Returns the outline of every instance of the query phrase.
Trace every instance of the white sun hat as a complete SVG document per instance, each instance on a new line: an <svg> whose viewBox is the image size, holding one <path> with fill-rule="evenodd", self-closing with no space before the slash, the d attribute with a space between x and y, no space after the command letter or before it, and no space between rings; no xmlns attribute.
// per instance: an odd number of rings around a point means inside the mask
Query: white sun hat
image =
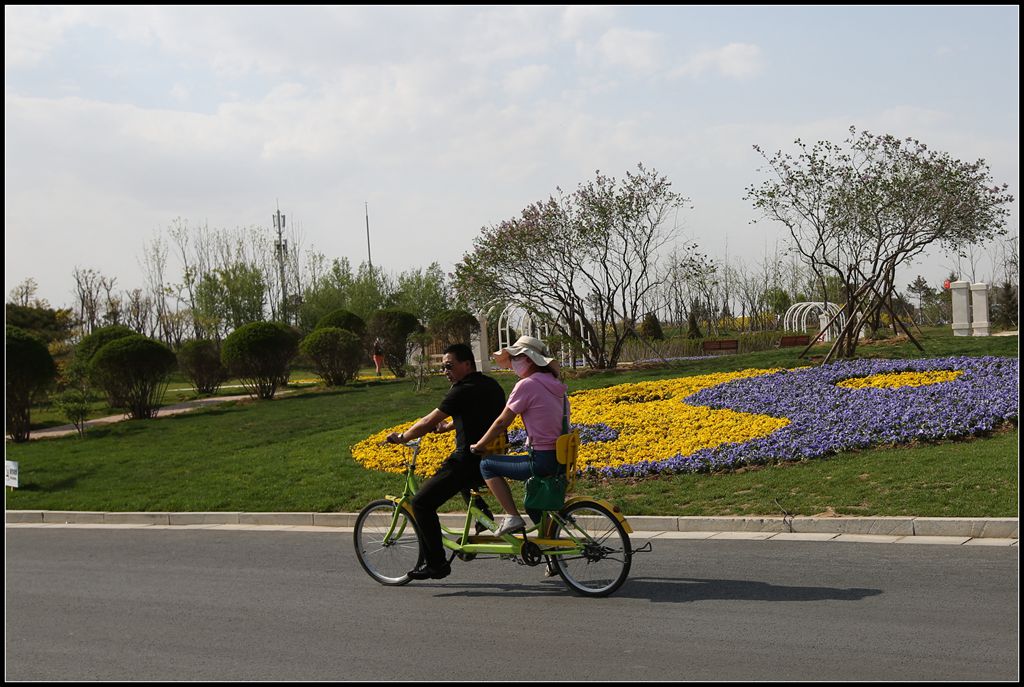
<svg viewBox="0 0 1024 687"><path fill-rule="evenodd" d="M496 363L501 367L507 368L511 365L510 361L513 356L526 355L539 367L546 367L556 360L550 356L550 351L543 341L530 336L521 336L514 344L493 353Z"/></svg>

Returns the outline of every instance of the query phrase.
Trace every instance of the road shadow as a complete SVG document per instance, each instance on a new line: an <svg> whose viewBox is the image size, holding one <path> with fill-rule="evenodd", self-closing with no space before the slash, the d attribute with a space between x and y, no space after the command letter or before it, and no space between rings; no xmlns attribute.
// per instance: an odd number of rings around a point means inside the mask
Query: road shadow
<svg viewBox="0 0 1024 687"><path fill-rule="evenodd" d="M730 600L784 602L800 602L830 600L845 601L857 601L883 593L881 589L777 585L758 581L684 578L630 577L612 597L640 599L656 603L685 603L710 600ZM534 597L540 595L565 594L568 590L558 577L535 584L493 583L453 584L436 583L437 587L449 590L436 596L442 597Z"/></svg>

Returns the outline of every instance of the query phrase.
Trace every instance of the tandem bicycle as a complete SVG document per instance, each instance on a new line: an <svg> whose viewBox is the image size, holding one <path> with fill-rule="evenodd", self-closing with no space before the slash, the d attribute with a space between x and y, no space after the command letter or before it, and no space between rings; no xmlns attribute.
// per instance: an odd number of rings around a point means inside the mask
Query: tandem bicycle
<svg viewBox="0 0 1024 687"><path fill-rule="evenodd" d="M456 529L442 525L442 543L450 552L449 563L455 558L465 561L488 557L500 557L530 566L546 563L572 591L584 596L601 597L614 593L627 580L634 553L651 551L649 542L639 549L632 549L629 536L632 529L618 507L602 499L580 496L568 498L558 511L542 511L540 522L526 529L499 536L493 534L499 525L474 505L477 499L471 498L463 527ZM407 572L423 562L418 529L410 502L419 485L415 472L420 439L404 444L409 450L404 489L400 496L389 496L369 503L358 515L354 529L354 546L360 564L371 577L383 585L403 585L410 581ZM571 450L565 461L567 476L571 483L575 475L575 450ZM477 533L476 523L481 523L489 532ZM476 496L487 490L483 487L472 492Z"/></svg>

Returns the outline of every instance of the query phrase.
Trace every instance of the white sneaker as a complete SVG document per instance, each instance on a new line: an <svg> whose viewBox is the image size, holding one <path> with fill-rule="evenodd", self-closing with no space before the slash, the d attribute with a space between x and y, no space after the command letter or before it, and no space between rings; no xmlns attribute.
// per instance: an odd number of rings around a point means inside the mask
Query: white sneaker
<svg viewBox="0 0 1024 687"><path fill-rule="evenodd" d="M520 516L506 515L500 527L495 532L495 536L501 536L517 530L525 529L525 521Z"/></svg>

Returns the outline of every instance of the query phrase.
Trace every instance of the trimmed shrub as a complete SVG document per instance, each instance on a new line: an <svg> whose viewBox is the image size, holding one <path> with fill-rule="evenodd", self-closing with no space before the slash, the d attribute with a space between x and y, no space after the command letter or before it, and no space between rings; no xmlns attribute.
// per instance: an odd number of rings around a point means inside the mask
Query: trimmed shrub
<svg viewBox="0 0 1024 687"><path fill-rule="evenodd" d="M123 325L112 325L98 328L81 340L75 348L75 356L73 364L83 370L91 370L90 363L97 352L106 344L117 339L138 335L138 333ZM117 387L105 384L88 373L88 381L98 387L111 390L106 391L108 404L114 408L126 408L127 401L124 397L117 395Z"/></svg>
<svg viewBox="0 0 1024 687"><path fill-rule="evenodd" d="M652 313L648 313L644 317L637 332L644 338L652 340L664 340L665 336L660 323L656 315Z"/></svg>
<svg viewBox="0 0 1024 687"><path fill-rule="evenodd" d="M221 360L221 353L218 345L214 340L198 339L184 343L180 348L177 354L178 367L190 381L197 392L210 394L215 393L222 383L228 379L228 373Z"/></svg>
<svg viewBox="0 0 1024 687"><path fill-rule="evenodd" d="M124 400L124 406L130 418L141 419L154 417L170 374L176 368L176 356L166 345L144 336L136 334L111 341L102 346L93 356L89 364L90 375L111 397L116 396Z"/></svg>
<svg viewBox="0 0 1024 687"><path fill-rule="evenodd" d="M415 315L408 312L395 309L388 309L375 312L371 317L368 326L368 339L380 339L386 365L399 378L406 376L405 364L409 354L408 341L409 335L422 329Z"/></svg>
<svg viewBox="0 0 1024 687"><path fill-rule="evenodd" d="M6 429L16 443L29 440L30 430L30 414L33 397L52 382L56 375L57 369L52 357L42 341L29 333L17 327L6 326L5 339L6 367Z"/></svg>
<svg viewBox="0 0 1024 687"><path fill-rule="evenodd" d="M95 329L91 334L82 338L75 349L75 358L87 365L100 348L110 341L139 334L125 325L111 325Z"/></svg>
<svg viewBox="0 0 1024 687"><path fill-rule="evenodd" d="M231 375L239 377L247 392L256 397L264 399L273 398L277 387L287 382L290 363L298 350L298 337L292 329L280 323L254 322L239 327L224 340L221 351L221 360Z"/></svg>
<svg viewBox="0 0 1024 687"><path fill-rule="evenodd" d="M481 326L476 316L465 310L456 309L441 311L431 320L429 330L432 336L444 346L456 343L469 343L473 333L479 332Z"/></svg>
<svg viewBox="0 0 1024 687"><path fill-rule="evenodd" d="M317 329L304 338L300 346L301 353L312 361L316 373L327 386L340 386L355 378L365 355L360 337L354 332L336 327L325 327Z"/></svg>
<svg viewBox="0 0 1024 687"><path fill-rule="evenodd" d="M362 318L355 314L345 309L337 309L322 317L317 323L314 330L330 327L337 328L350 331L361 338L366 334L366 324Z"/></svg>

